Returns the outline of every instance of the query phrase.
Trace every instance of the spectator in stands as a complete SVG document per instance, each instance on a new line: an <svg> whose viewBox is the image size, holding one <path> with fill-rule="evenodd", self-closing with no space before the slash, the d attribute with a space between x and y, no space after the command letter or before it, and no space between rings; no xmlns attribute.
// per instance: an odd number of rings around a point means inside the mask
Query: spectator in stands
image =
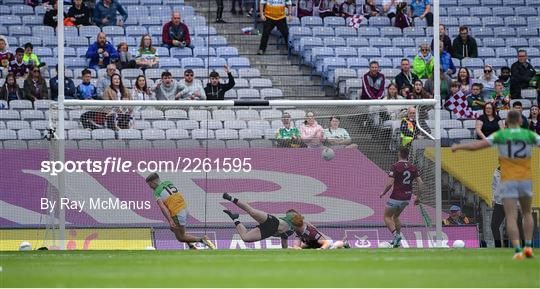
<svg viewBox="0 0 540 289"><path fill-rule="evenodd" d="M126 11L123 7L118 0L102 0L96 4L93 13L93 22L98 26L123 26L128 17L128 15ZM122 17L121 19L117 19L117 11Z"/></svg>
<svg viewBox="0 0 540 289"><path fill-rule="evenodd" d="M474 83L472 86L472 90L470 95L467 96L467 101L468 105L473 111L482 110L483 110L484 106L485 106L485 102L484 98L482 94L482 84L478 83Z"/></svg>
<svg viewBox="0 0 540 289"><path fill-rule="evenodd" d="M117 73L114 73L111 78L111 83L105 90L103 94L103 99L106 100L131 100L131 96L127 88L124 87L122 80L121 75Z"/></svg>
<svg viewBox="0 0 540 289"><path fill-rule="evenodd" d="M74 25L78 27L91 25L91 12L89 8L84 5L82 0L74 0L72 6L70 7L66 16Z"/></svg>
<svg viewBox="0 0 540 289"><path fill-rule="evenodd" d="M14 60L10 61L9 72L14 74L14 76L18 79L26 79L30 70L27 64L23 61L24 49L22 48L17 48L16 51Z"/></svg>
<svg viewBox="0 0 540 289"><path fill-rule="evenodd" d="M403 86L399 91L399 95L406 99L411 99L411 94L413 89L411 85L405 84L407 85L403 85Z"/></svg>
<svg viewBox="0 0 540 289"><path fill-rule="evenodd" d="M483 85L484 89L491 90L493 90L495 86L495 82L497 78L494 73L492 65L486 64L484 68L484 72L482 76L477 80L477 82Z"/></svg>
<svg viewBox="0 0 540 289"><path fill-rule="evenodd" d="M450 98L457 99L461 98L464 94L463 93L460 89L460 85L459 82L455 81L452 81L450 85L448 97L446 98L444 104L446 109L450 111L453 111L447 107L447 105L446 100L447 102Z"/></svg>
<svg viewBox="0 0 540 289"><path fill-rule="evenodd" d="M184 73L184 79L179 82L186 88L182 93L181 99L190 100L206 100L205 90L202 85L201 81L195 78L194 73L192 69L187 69Z"/></svg>
<svg viewBox="0 0 540 289"><path fill-rule="evenodd" d="M234 78L232 74L229 70L228 66L224 66L224 70L228 77L228 82L225 84L220 83L220 75L216 71L212 71L209 76L210 80L207 84L205 88L205 93L207 97L207 100L224 100L224 96L227 91L231 89L235 86L235 82Z"/></svg>
<svg viewBox="0 0 540 289"><path fill-rule="evenodd" d="M97 91L98 97L102 97L102 95L104 92L106 88L110 86L110 80L113 75L117 72L116 65L112 63L108 65L107 66L106 71L106 75L99 79L98 78L97 87Z"/></svg>
<svg viewBox="0 0 540 289"><path fill-rule="evenodd" d="M232 0L232 4L230 13L231 12L234 16L235 15L238 13L239 15L243 15L243 1L241 0ZM238 2L238 7L239 9L237 13L236 9L236 5Z"/></svg>
<svg viewBox="0 0 540 289"><path fill-rule="evenodd" d="M383 10L390 19L396 17L397 11L397 7L398 3L406 3L405 0L383 0L382 2Z"/></svg>
<svg viewBox="0 0 540 289"><path fill-rule="evenodd" d="M408 85L412 87L415 80L419 79L418 77L415 73L411 72L411 67L410 62L407 58L403 58L401 61L401 71L395 78L395 82L397 86L397 90L401 90L404 85Z"/></svg>
<svg viewBox="0 0 540 289"><path fill-rule="evenodd" d="M76 98L75 93L76 95L76 88L72 79L66 76L65 75L64 82L64 95L65 99L74 99ZM58 86L58 75L57 75L49 80L49 85L51 92L51 99L56 101L58 98L59 93L58 92L59 87ZM57 64L56 69L58 72L58 66Z"/></svg>
<svg viewBox="0 0 540 289"><path fill-rule="evenodd" d="M455 67L453 62L452 57L448 52L444 51L444 44L440 42L440 62L441 68L444 72L450 76L452 76L456 71L456 67Z"/></svg>
<svg viewBox="0 0 540 289"><path fill-rule="evenodd" d="M144 75L139 75L136 79L135 84L131 92L131 99L134 100L156 100L155 95L148 87L146 79Z"/></svg>
<svg viewBox="0 0 540 289"><path fill-rule="evenodd" d="M400 126L400 130L401 146L405 147L410 145L414 139L418 137L416 121L416 111L415 107L410 106L407 111L407 116L402 119Z"/></svg>
<svg viewBox="0 0 540 289"><path fill-rule="evenodd" d="M457 59L472 58L478 58L477 44L476 40L471 36L469 34L469 30L467 26L460 26L459 31L459 36L454 39L453 44L453 49L454 53L452 56Z"/></svg>
<svg viewBox="0 0 540 289"><path fill-rule="evenodd" d="M508 93L504 88L501 81L497 80L495 83L495 90L492 92L491 97L491 101L494 105L497 111L502 110L509 110L510 98Z"/></svg>
<svg viewBox="0 0 540 289"><path fill-rule="evenodd" d="M512 109L520 113L522 119L521 128L526 129L530 128L529 127L527 118L523 115L523 104L519 101L515 101L512 105Z"/></svg>
<svg viewBox="0 0 540 289"><path fill-rule="evenodd" d="M49 3L49 0L25 0L24 2L28 5L32 7L36 7L40 5L43 5L44 7L48 7Z"/></svg>
<svg viewBox="0 0 540 289"><path fill-rule="evenodd" d="M380 15L380 11L379 10L376 6L375 4L375 0L365 0L365 4L362 6L363 12L363 16L367 19L368 19L373 16L378 16Z"/></svg>
<svg viewBox="0 0 540 289"><path fill-rule="evenodd" d="M117 64L118 69L120 70L128 68L136 68L137 66L135 59L131 53L130 54L128 46L126 42L122 42L118 44L117 49L119 56L119 58Z"/></svg>
<svg viewBox="0 0 540 289"><path fill-rule="evenodd" d="M302 17L307 16L313 16L314 4L317 1L315 0L298 0L297 5L297 17L301 19Z"/></svg>
<svg viewBox="0 0 540 289"><path fill-rule="evenodd" d="M384 106L386 109L389 117L383 117L383 119L388 119L388 118L392 120L400 119L403 112L403 110L401 106L396 106L386 105ZM398 93L398 90L396 84L392 83L390 83L387 88L387 95L382 99L389 100L399 100L406 99ZM408 86L404 86L405 89Z"/></svg>
<svg viewBox="0 0 540 289"><path fill-rule="evenodd" d="M49 3L52 5L52 9L49 10L44 14L43 23L45 26L49 26L55 28L55 30L58 25L58 7L57 2L58 1L54 0Z"/></svg>
<svg viewBox="0 0 540 289"><path fill-rule="evenodd" d="M332 16L336 16L336 15L338 8L336 1L337 0L320 0L318 8L319 16L324 19L325 17Z"/></svg>
<svg viewBox="0 0 540 289"><path fill-rule="evenodd" d="M401 95L400 95L396 84L392 83L390 83L387 88L387 93L385 97L382 99L389 100L399 100L406 99Z"/></svg>
<svg viewBox="0 0 540 289"><path fill-rule="evenodd" d="M276 137L278 147L297 148L302 146L301 138L301 134L298 128L294 127L289 113L283 113L282 117L282 121L283 127L279 128L276 132L275 139Z"/></svg>
<svg viewBox="0 0 540 289"><path fill-rule="evenodd" d="M261 0L260 3L259 11L262 11L261 18L264 22L263 27L263 32L261 40L257 54L260 55L264 54L266 50L269 36L274 27L277 27L282 36L285 40L285 44L288 45L288 39L289 31L287 23L287 19L292 22L292 0L275 0L271 1L267 0ZM287 18L286 11L289 13Z"/></svg>
<svg viewBox="0 0 540 289"><path fill-rule="evenodd" d="M528 124L529 129L537 133L538 134L540 134L540 110L538 105L532 105L530 109L530 114Z"/></svg>
<svg viewBox="0 0 540 289"><path fill-rule="evenodd" d="M42 76L39 67L33 67L31 71L31 75L24 81L24 94L27 99L33 102L38 99L49 99L49 92L47 87L46 82Z"/></svg>
<svg viewBox="0 0 540 289"><path fill-rule="evenodd" d="M346 19L353 16L357 14L356 11L356 0L346 0L338 6L339 16L344 18Z"/></svg>
<svg viewBox="0 0 540 289"><path fill-rule="evenodd" d="M508 93L510 92L511 74L511 70L510 68L506 66L501 68L501 73L498 79L498 80L502 81L504 88Z"/></svg>
<svg viewBox="0 0 540 289"><path fill-rule="evenodd" d="M33 45L30 43L26 43L24 46L24 50L23 61L30 67L42 67L46 64L40 62L38 56L34 53L33 52Z"/></svg>
<svg viewBox="0 0 540 289"><path fill-rule="evenodd" d="M162 37L162 41L165 46L169 48L175 47L180 48L186 48L184 47L195 48L191 43L190 34L187 25L181 22L181 15L179 11L174 11L171 17L171 21L167 23L163 26Z"/></svg>
<svg viewBox="0 0 540 289"><path fill-rule="evenodd" d="M317 147L321 145L321 143L324 139L324 130L321 125L319 125L315 119L313 111L308 111L305 116L305 121L301 124L300 128L301 138L304 144L308 147Z"/></svg>
<svg viewBox="0 0 540 289"><path fill-rule="evenodd" d="M447 34L447 31L444 25L440 23L439 28L439 34L440 42L443 43L444 51L448 52L451 55L455 54L454 53L451 39L450 38ZM433 50L433 41L432 39L431 47Z"/></svg>
<svg viewBox="0 0 540 289"><path fill-rule="evenodd" d="M524 89L529 88L531 79L535 76L536 72L533 66L529 63L526 50L520 49L518 52L518 60L512 64L511 69L511 74L512 76L510 86L510 95L512 99L521 99L521 90Z"/></svg>
<svg viewBox="0 0 540 289"><path fill-rule="evenodd" d="M461 212L461 208L456 205L454 205L450 207L450 215L447 219L443 219L443 226L458 226L470 224L470 220Z"/></svg>
<svg viewBox="0 0 540 289"><path fill-rule="evenodd" d="M450 95L450 88L453 81L449 75L447 74L441 69L440 74L440 87L441 99L447 99ZM434 75L433 75L425 82L424 87L424 89L431 94L434 95Z"/></svg>
<svg viewBox="0 0 540 289"><path fill-rule="evenodd" d="M5 81L1 89L0 90L0 100L5 100L3 101L9 102L12 100L20 100L25 98L24 95L23 91L19 86L16 81L15 75L12 73L8 73L6 77Z"/></svg>
<svg viewBox="0 0 540 289"><path fill-rule="evenodd" d="M151 90L151 91L155 93L156 100L177 100L181 98L184 90L186 90L186 87L173 79L171 73L166 71L161 74L161 80L159 80Z"/></svg>
<svg viewBox="0 0 540 289"><path fill-rule="evenodd" d="M425 90L423 86L423 82L420 80L415 80L414 83L412 95L412 99L432 99L433 97L430 93Z"/></svg>
<svg viewBox="0 0 540 289"><path fill-rule="evenodd" d="M399 3L397 3L395 20L394 21L394 26L403 29L407 27L413 26L413 23L411 18L409 17L408 6L406 1Z"/></svg>
<svg viewBox="0 0 540 289"><path fill-rule="evenodd" d="M459 82L461 87L461 91L466 95L469 95L471 92L473 81L474 80L470 77L470 73L467 68L461 67L458 71L457 81Z"/></svg>
<svg viewBox="0 0 540 289"><path fill-rule="evenodd" d="M420 45L419 53L415 57L413 61L413 71L420 79L430 78L433 72L434 63L433 58L431 51L430 45L428 43L424 43Z"/></svg>
<svg viewBox="0 0 540 289"><path fill-rule="evenodd" d="M409 4L410 8L411 7L409 16L414 19L415 18L419 17L421 19L426 19L427 24L428 28L433 26L433 14L431 11L431 1L429 0L412 0Z"/></svg>
<svg viewBox="0 0 540 289"><path fill-rule="evenodd" d="M84 100L95 99L97 100L102 98L98 96L96 85L95 87L91 82L91 71L87 69L84 69L81 74L82 74L82 83L77 86L76 91L76 97L79 99Z"/></svg>
<svg viewBox="0 0 540 289"><path fill-rule="evenodd" d="M383 95L385 86L385 77L379 70L379 63L376 61L371 61L369 65L369 71L362 77L363 83L362 90L361 99L381 99Z"/></svg>
<svg viewBox="0 0 540 289"><path fill-rule="evenodd" d="M152 45L152 39L150 35L146 34L141 39L140 45L136 57L136 64L143 69L155 67L159 64L159 58L157 53L157 49Z"/></svg>
<svg viewBox="0 0 540 289"><path fill-rule="evenodd" d="M225 23L227 22L222 19L223 16L223 12L224 8L223 0L216 0L217 7L216 16L216 23Z"/></svg>
<svg viewBox="0 0 540 289"><path fill-rule="evenodd" d="M119 57L118 53L114 46L106 39L106 34L103 32L98 33L96 42L90 45L86 53L86 58L90 59L89 67L99 71L100 68L104 68L109 64L115 62Z"/></svg>
<svg viewBox="0 0 540 289"><path fill-rule="evenodd" d="M484 105L483 114L476 120L475 131L477 139L486 139L493 133L503 128L504 128L504 124L501 119L498 115L496 111L495 107L492 102L488 102Z"/></svg>
<svg viewBox="0 0 540 289"><path fill-rule="evenodd" d="M14 61L14 56L11 52L9 48L9 45L7 40L4 36L0 36L0 72L4 72L9 69L10 63L13 59Z"/></svg>
<svg viewBox="0 0 540 289"><path fill-rule="evenodd" d="M340 118L336 116L332 116L330 119L330 127L324 130L324 137L328 145L333 148L357 148L359 145L352 143L352 139L346 129L340 127Z"/></svg>

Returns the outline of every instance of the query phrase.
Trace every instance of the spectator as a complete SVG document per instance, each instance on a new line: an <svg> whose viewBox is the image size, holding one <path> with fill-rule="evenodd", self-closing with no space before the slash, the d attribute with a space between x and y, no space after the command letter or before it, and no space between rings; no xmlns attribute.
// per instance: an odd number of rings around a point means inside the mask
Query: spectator
<svg viewBox="0 0 540 289"><path fill-rule="evenodd" d="M501 68L501 73L498 79L498 80L502 81L504 88L508 93L510 92L511 74L511 70L510 68L506 66Z"/></svg>
<svg viewBox="0 0 540 289"><path fill-rule="evenodd" d="M447 219L443 219L443 226L457 226L466 225L470 223L470 221L461 211L460 207L456 205L454 205L450 207L450 215Z"/></svg>
<svg viewBox="0 0 540 289"><path fill-rule="evenodd" d="M239 15L243 15L243 5L242 0L232 0L231 12L234 16L235 15L238 13ZM237 13L236 9L236 5L238 2L238 7L239 9Z"/></svg>
<svg viewBox="0 0 540 289"><path fill-rule="evenodd" d="M95 87L91 82L91 71L85 68L82 72L82 83L77 86L76 91L76 97L82 100L95 99L97 100L102 98L98 96L96 85Z"/></svg>
<svg viewBox="0 0 540 289"><path fill-rule="evenodd" d="M282 121L283 127L279 128L276 133L275 138L277 139L277 143L278 147L298 148L298 147L302 146L301 139L301 134L298 128L292 126L291 117L289 113L283 113L282 117Z"/></svg>
<svg viewBox="0 0 540 289"><path fill-rule="evenodd" d="M419 17L421 19L426 19L427 24L428 28L433 26L433 14L431 11L431 5L430 0L410 0L412 1L408 4L411 8L409 14L410 12L410 17L414 19L415 18Z"/></svg>
<svg viewBox="0 0 540 289"><path fill-rule="evenodd" d="M220 75L216 71L212 71L209 76L210 80L208 84L206 85L205 89L205 93L207 97L207 100L224 100L224 96L227 91L231 89L235 86L235 82L234 78L232 74L229 70L228 66L225 66L224 69L228 77L228 81L225 85L220 83Z"/></svg>
<svg viewBox="0 0 540 289"><path fill-rule="evenodd" d="M151 36L147 34L142 37L139 48L137 52L136 59L136 64L143 69L155 67L159 64L159 58L157 53L157 49L152 45L152 40Z"/></svg>
<svg viewBox="0 0 540 289"><path fill-rule="evenodd" d="M512 105L512 109L520 113L522 119L521 128L526 129L530 128L529 127L527 118L523 115L523 106L521 102L519 101L514 101Z"/></svg>
<svg viewBox="0 0 540 289"><path fill-rule="evenodd" d="M395 81L395 82L397 86L397 90L401 90L405 84L406 85L413 86L414 81L419 79L417 75L411 71L410 61L406 58L401 59L401 72L396 76Z"/></svg>
<svg viewBox="0 0 540 289"><path fill-rule="evenodd" d="M361 99L381 99L384 92L385 84L385 77L379 70L379 63L376 61L371 61L369 65L369 71L363 77L363 85L362 90Z"/></svg>
<svg viewBox="0 0 540 289"><path fill-rule="evenodd" d="M260 3L261 18L264 23L263 28L263 32L257 55L263 55L267 49L267 45L270 33L276 26L285 41L285 44L288 45L288 37L289 33L288 29L287 20L292 21L292 0L261 0ZM286 11L290 12L287 18ZM284 9L287 7L287 10Z"/></svg>
<svg viewBox="0 0 540 289"><path fill-rule="evenodd" d="M335 0L320 0L318 8L319 16L324 19L325 17L332 16L336 16L337 9L337 5Z"/></svg>
<svg viewBox="0 0 540 289"><path fill-rule="evenodd" d="M478 83L476 83L472 85L472 89L471 94L467 96L467 100L468 106L474 111L481 110L485 107L485 102L484 98L482 94L482 84Z"/></svg>
<svg viewBox="0 0 540 289"><path fill-rule="evenodd" d="M496 112L495 106L491 102L487 102L484 106L483 113L476 121L475 131L477 139L481 140L481 139L485 140L493 133L503 128L505 126Z"/></svg>
<svg viewBox="0 0 540 289"><path fill-rule="evenodd" d="M65 75L64 82L64 93L65 99L74 99L76 98L75 93L76 95L76 88L72 79L66 76ZM49 80L49 85L51 92L51 99L56 101L58 98L58 75L57 75ZM58 71L58 66L56 66L56 70Z"/></svg>
<svg viewBox="0 0 540 289"><path fill-rule="evenodd" d="M396 9L396 14L394 24L394 26L403 29L407 27L409 27L413 25L412 20L409 16L407 2L403 1L405 2L398 3Z"/></svg>
<svg viewBox="0 0 540 289"><path fill-rule="evenodd" d="M390 83L387 88L387 95L382 99L389 100L399 100L406 99L398 93L398 90L396 84L392 83ZM388 113L391 120L395 120L400 118L403 111L402 107L401 106L397 106L385 105L384 107L386 108ZM405 88L409 88L406 86L402 87Z"/></svg>
<svg viewBox="0 0 540 289"><path fill-rule="evenodd" d="M108 65L107 66L106 71L106 75L99 79L98 78L97 87L97 91L98 97L102 97L103 94L106 89L106 88L110 86L110 80L113 75L117 72L116 65L112 63Z"/></svg>
<svg viewBox="0 0 540 289"><path fill-rule="evenodd" d="M128 68L136 68L137 66L135 59L131 53L130 54L128 46L126 42L122 42L118 44L117 49L119 55L119 59L117 63L118 69L120 70Z"/></svg>
<svg viewBox="0 0 540 289"><path fill-rule="evenodd" d="M305 116L305 120L300 127L301 138L304 144L308 147L317 147L321 145L321 142L324 138L324 129L319 125L315 119L314 112L308 111Z"/></svg>
<svg viewBox="0 0 540 289"><path fill-rule="evenodd" d="M379 10L376 6L375 4L375 0L365 0L365 4L362 6L363 12L363 16L367 19L368 19L373 16L377 16L380 15L380 11Z"/></svg>
<svg viewBox="0 0 540 289"><path fill-rule="evenodd" d="M397 11L397 4L400 3L406 3L405 0L383 0L382 2L383 10L390 19L396 17Z"/></svg>
<svg viewBox="0 0 540 289"><path fill-rule="evenodd" d="M483 85L484 88L488 90L493 90L495 86L496 77L494 72L492 66L488 64L486 64L484 68L484 72L482 76L479 78L477 82Z"/></svg>
<svg viewBox="0 0 540 289"><path fill-rule="evenodd" d="M455 67L453 62L452 57L448 52L444 51L444 44L440 42L440 62L441 68L444 72L450 76L452 76L456 71L456 67Z"/></svg>
<svg viewBox="0 0 540 289"><path fill-rule="evenodd" d="M535 76L536 72L534 68L528 61L527 52L521 48L518 52L518 61L512 64L511 69L511 74L512 76L510 84L510 95L512 99L521 99L521 90L530 87L530 83L531 79Z"/></svg>
<svg viewBox="0 0 540 289"><path fill-rule="evenodd" d="M154 93L152 93L147 84L147 83L146 79L144 75L139 75L136 79L134 87L131 92L131 99L134 100L156 100Z"/></svg>
<svg viewBox="0 0 540 289"><path fill-rule="evenodd" d="M54 28L55 30L58 25L58 7L57 2L58 1L55 0L51 1L51 3L53 8L47 11L44 15L43 23L45 26L49 26Z"/></svg>
<svg viewBox="0 0 540 289"><path fill-rule="evenodd" d="M440 24L439 27L439 34L440 42L443 43L444 51L445 51L451 55L454 55L454 53L451 39L450 38L447 34L447 32L445 26L442 24ZM432 39L431 46L432 51L434 42Z"/></svg>
<svg viewBox="0 0 540 289"><path fill-rule="evenodd" d="M4 71L9 69L10 63L10 62L14 60L14 56L11 52L9 48L9 44L4 36L0 36L0 72Z"/></svg>
<svg viewBox="0 0 540 289"><path fill-rule="evenodd" d="M466 95L469 95L471 92L473 81L474 80L470 77L470 73L467 68L461 67L458 71L457 81L459 82L461 91Z"/></svg>
<svg viewBox="0 0 540 289"><path fill-rule="evenodd" d="M401 146L404 147L409 146L413 140L417 138L417 134L416 113L416 109L412 106L407 109L407 116L403 118L401 122L400 129Z"/></svg>
<svg viewBox="0 0 540 289"><path fill-rule="evenodd" d="M171 21L167 23L163 26L162 39L163 45L169 48L175 47L182 48L188 47L191 48L195 48L191 43L190 34L187 25L181 22L181 15L179 11L174 11L171 17Z"/></svg>
<svg viewBox="0 0 540 289"><path fill-rule="evenodd" d="M302 17L307 16L313 16L314 2L316 2L316 0L298 0L297 5L297 17L301 19Z"/></svg>
<svg viewBox="0 0 540 289"><path fill-rule="evenodd" d="M538 134L540 134L540 110L538 105L532 105L530 109L530 113L529 120L528 125L529 123L529 129L537 133Z"/></svg>
<svg viewBox="0 0 540 289"><path fill-rule="evenodd" d="M412 95L412 99L431 99L434 97L429 93L423 88L423 84L421 80L415 80L414 83Z"/></svg>
<svg viewBox="0 0 540 289"><path fill-rule="evenodd" d="M93 13L93 22L98 26L123 26L128 17L127 12L117 0L102 0L96 4ZM117 19L117 11L122 17L121 19Z"/></svg>
<svg viewBox="0 0 540 289"><path fill-rule="evenodd" d="M197 79L195 77L194 73L192 69L187 69L184 73L184 79L179 82L184 85L185 89L182 93L181 99L192 100L206 100L206 94L201 82Z"/></svg>
<svg viewBox="0 0 540 289"><path fill-rule="evenodd" d="M446 101L450 99L450 98L457 99L461 98L463 96L463 92L460 89L460 84L456 81L452 81L450 85L449 93L448 97L445 100L445 108L450 111L453 111L447 107L446 102Z"/></svg>
<svg viewBox="0 0 540 289"><path fill-rule="evenodd" d="M15 75L12 73L8 73L6 77L5 81L0 91L0 100L5 100L3 101L9 102L12 100L19 100L24 99L24 95L23 91L18 85L16 81Z"/></svg>
<svg viewBox="0 0 540 289"><path fill-rule="evenodd" d="M452 56L457 59L472 58L477 58L478 56L477 47L477 43L475 39L471 36L469 36L469 30L467 26L460 26L459 31L459 36L454 39L453 44L453 49L454 53Z"/></svg>
<svg viewBox="0 0 540 289"><path fill-rule="evenodd" d="M131 97L127 88L124 87L120 74L116 73L115 72L112 76L110 81L111 83L105 90L103 95L103 99L106 100L131 100Z"/></svg>
<svg viewBox="0 0 540 289"><path fill-rule="evenodd" d="M433 57L431 50L430 45L426 43L420 44L420 51L415 57L413 61L413 71L420 79L430 78L433 73L434 64Z"/></svg>
<svg viewBox="0 0 540 289"><path fill-rule="evenodd" d="M34 53L33 52L33 45L30 43L26 43L24 46L24 50L23 61L28 65L26 66L32 67L40 67L44 66L44 62L43 65L39 60L38 56Z"/></svg>
<svg viewBox="0 0 540 289"><path fill-rule="evenodd" d="M324 130L324 137L326 140L327 144L334 148L357 148L358 146L357 144L353 144L350 136L348 132L344 128L340 128L340 118L336 116L332 116L330 119L330 127Z"/></svg>
<svg viewBox="0 0 540 289"><path fill-rule="evenodd" d="M411 96L412 86L408 85L404 85L399 91L399 95L406 99L410 99L412 98Z"/></svg>
<svg viewBox="0 0 540 289"><path fill-rule="evenodd" d="M26 79L30 70L27 64L23 61L24 49L22 48L17 48L16 51L15 55L15 59L11 61L9 68L9 72L14 74L14 76L18 79Z"/></svg>
<svg viewBox="0 0 540 289"><path fill-rule="evenodd" d="M347 0L340 4L339 6L339 16L344 18L346 19L353 16L357 14L356 11L356 0Z"/></svg>
<svg viewBox="0 0 540 289"><path fill-rule="evenodd" d="M31 75L24 82L24 94L27 99L33 102L38 99L49 99L49 94L46 82L41 75L40 69L37 67L33 67L31 71Z"/></svg>
<svg viewBox="0 0 540 289"><path fill-rule="evenodd" d="M25 0L24 2L28 5L32 7L36 7L41 5L45 7L48 7L49 3L49 0Z"/></svg>
<svg viewBox="0 0 540 289"><path fill-rule="evenodd" d="M166 71L161 74L161 80L157 82L155 86L150 90L155 93L156 100L177 100L181 98L183 93L186 89L186 87L178 82L172 79L171 72Z"/></svg>
<svg viewBox="0 0 540 289"><path fill-rule="evenodd" d="M223 15L224 6L223 1L224 0L216 0L217 7L216 18L216 23L228 23L222 19Z"/></svg>
<svg viewBox="0 0 540 289"><path fill-rule="evenodd" d="M441 69L440 74L440 91L441 99L445 99L446 101L450 95L450 88L453 81L452 80L450 76L443 71ZM431 94L434 95L434 75L432 75L426 82L424 86L424 89Z"/></svg>
<svg viewBox="0 0 540 289"><path fill-rule="evenodd" d="M508 110L509 108L510 98L508 93L504 88L501 81L497 80L495 83L495 90L491 95L491 100L493 103L497 111L502 110Z"/></svg>
<svg viewBox="0 0 540 289"><path fill-rule="evenodd" d="M84 5L82 0L74 0L72 6L70 7L66 16L74 25L78 27L91 25L91 11Z"/></svg>
<svg viewBox="0 0 540 289"><path fill-rule="evenodd" d="M103 32L98 33L96 42L90 45L86 53L86 58L90 59L89 66L97 71L101 68L105 68L109 64L114 62L119 59L119 54L112 44L106 39L106 34Z"/></svg>

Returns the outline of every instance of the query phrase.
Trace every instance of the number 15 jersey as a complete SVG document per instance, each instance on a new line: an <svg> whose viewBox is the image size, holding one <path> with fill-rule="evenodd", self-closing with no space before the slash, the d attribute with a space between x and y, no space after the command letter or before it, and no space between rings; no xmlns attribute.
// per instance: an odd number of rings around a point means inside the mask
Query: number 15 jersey
<svg viewBox="0 0 540 289"><path fill-rule="evenodd" d="M154 191L154 197L161 200L165 205L168 209L171 216L175 216L177 214L182 210L187 207L187 203L179 190L169 181L163 181L158 185Z"/></svg>
<svg viewBox="0 0 540 289"><path fill-rule="evenodd" d="M391 170L389 176L394 179L393 189L390 198L396 200L410 200L412 196L413 185L413 181L418 177L418 172L416 167L407 161L400 161L392 165Z"/></svg>
<svg viewBox="0 0 540 289"><path fill-rule="evenodd" d="M532 179L531 161L532 157L532 150L533 146L540 146L540 136L529 130L521 128L508 128L496 132L489 136L487 140L491 146L497 146L499 153L499 159L501 170L501 181L523 181Z"/></svg>

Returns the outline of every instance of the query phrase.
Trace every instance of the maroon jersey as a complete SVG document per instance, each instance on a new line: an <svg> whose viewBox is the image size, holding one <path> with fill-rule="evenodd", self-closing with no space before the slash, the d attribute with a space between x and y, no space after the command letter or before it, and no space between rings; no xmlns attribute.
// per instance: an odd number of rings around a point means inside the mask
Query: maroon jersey
<svg viewBox="0 0 540 289"><path fill-rule="evenodd" d="M412 195L413 182L418 176L418 171L414 165L407 161L400 161L392 165L391 171L389 175L390 177L394 178L393 189L390 198L396 200L410 200Z"/></svg>
<svg viewBox="0 0 540 289"><path fill-rule="evenodd" d="M322 239L323 240L325 239L323 235L313 226L306 224L306 225L302 233L303 234L298 235L299 239L309 247L316 248L320 247L320 244L317 242Z"/></svg>

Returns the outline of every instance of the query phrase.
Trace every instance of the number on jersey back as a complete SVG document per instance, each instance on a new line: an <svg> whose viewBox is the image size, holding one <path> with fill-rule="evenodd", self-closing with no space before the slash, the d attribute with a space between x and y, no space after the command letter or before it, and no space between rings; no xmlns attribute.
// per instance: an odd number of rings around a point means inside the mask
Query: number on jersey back
<svg viewBox="0 0 540 289"><path fill-rule="evenodd" d="M407 161L400 161L392 165L392 169L389 175L390 177L394 178L393 190L390 198L396 200L410 200L412 195L413 185L414 180L418 177L418 172L416 167Z"/></svg>

